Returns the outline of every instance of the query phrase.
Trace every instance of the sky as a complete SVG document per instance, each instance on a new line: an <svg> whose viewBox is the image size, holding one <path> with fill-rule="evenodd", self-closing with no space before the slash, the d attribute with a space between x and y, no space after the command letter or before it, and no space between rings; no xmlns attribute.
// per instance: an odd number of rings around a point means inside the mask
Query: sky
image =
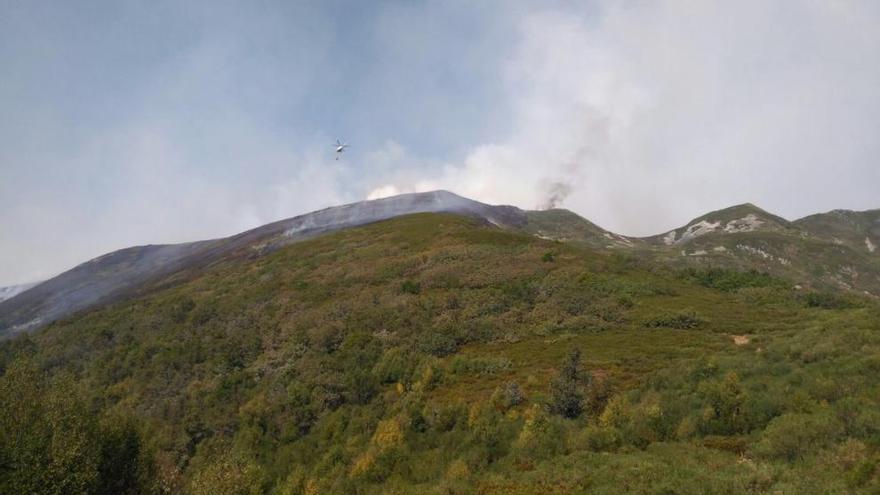
<svg viewBox="0 0 880 495"><path fill-rule="evenodd" d="M861 210L880 207L880 2L832 0L485 1L400 2L59 1L0 1L0 286L42 280L106 252L133 245L180 242L224 236L323 207L406 192L445 189L483 202L511 204L527 209L564 206L612 231L630 235L660 234L710 210L748 202L790 219L838 208ZM335 161L333 144L337 138L352 144L342 159Z"/></svg>

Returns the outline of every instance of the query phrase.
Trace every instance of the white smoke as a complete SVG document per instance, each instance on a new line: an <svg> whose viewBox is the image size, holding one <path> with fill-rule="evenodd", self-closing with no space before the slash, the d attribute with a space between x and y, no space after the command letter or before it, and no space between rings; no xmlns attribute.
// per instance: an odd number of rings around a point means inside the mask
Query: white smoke
<svg viewBox="0 0 880 495"><path fill-rule="evenodd" d="M876 4L860 2L809 2L786 4L753 0L742 2L698 2L602 3L598 12L547 11L527 13L520 22L519 40L502 76L513 113L509 132L490 143L474 146L466 156L417 181L393 182L398 189L443 188L483 201L529 207L566 206L618 232L633 235L655 234L681 224L705 211L749 201L791 218L859 201L862 208L877 207L875 190L866 184L880 182L880 168L873 165L880 146L871 130L880 126L879 65L864 63L880 56L880 31L869 26L880 17ZM548 185L565 184L558 192Z"/></svg>

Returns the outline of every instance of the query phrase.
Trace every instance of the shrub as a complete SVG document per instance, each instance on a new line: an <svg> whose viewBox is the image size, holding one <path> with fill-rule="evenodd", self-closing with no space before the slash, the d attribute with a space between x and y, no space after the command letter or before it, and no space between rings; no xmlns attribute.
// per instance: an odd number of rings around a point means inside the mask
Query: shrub
<svg viewBox="0 0 880 495"><path fill-rule="evenodd" d="M624 395L614 395L609 401L599 419L600 424L605 427L621 427L627 423L632 412L632 406L629 400Z"/></svg>
<svg viewBox="0 0 880 495"><path fill-rule="evenodd" d="M746 396L740 384L740 379L736 373L730 372L721 381L703 382L699 389L704 398L705 404L700 427L703 433L727 435L742 432L746 429L744 406Z"/></svg>
<svg viewBox="0 0 880 495"><path fill-rule="evenodd" d="M402 282L400 286L400 290L402 293L409 294L417 295L421 292L421 287L420 283L411 281L412 280L407 280Z"/></svg>
<svg viewBox="0 0 880 495"><path fill-rule="evenodd" d="M521 389L516 382L508 382L503 389L504 405L509 408L520 404L525 400Z"/></svg>
<svg viewBox="0 0 880 495"><path fill-rule="evenodd" d="M588 411L591 416L599 416L605 408L612 395L613 390L607 378L591 378L588 382L586 389L585 401L585 405Z"/></svg>
<svg viewBox="0 0 880 495"><path fill-rule="evenodd" d="M437 357L443 357L457 352L458 344L455 338L449 335L437 332L430 332L419 344L419 350Z"/></svg>
<svg viewBox="0 0 880 495"><path fill-rule="evenodd" d="M572 350L565 359L558 374L551 382L551 411L567 418L576 418L582 413L584 399L581 391L582 379L580 368L580 354L579 350Z"/></svg>
<svg viewBox="0 0 880 495"><path fill-rule="evenodd" d="M522 279L509 282L502 286L502 292L511 303L516 303L521 302L529 305L533 305L538 294L538 290L534 283L528 280Z"/></svg>
<svg viewBox="0 0 880 495"><path fill-rule="evenodd" d="M449 464L446 473L446 479L453 481L467 481L471 476L471 471L468 465L461 459L456 459Z"/></svg>
<svg viewBox="0 0 880 495"><path fill-rule="evenodd" d="M846 309L855 306L854 302L843 295L830 292L810 292L802 295L802 300L807 307L833 310L840 309Z"/></svg>
<svg viewBox="0 0 880 495"><path fill-rule="evenodd" d="M546 252L542 257L542 262L553 262L555 259L554 254L551 252Z"/></svg>
<svg viewBox="0 0 880 495"><path fill-rule="evenodd" d="M476 357L456 356L451 363L451 373L458 374L490 375L509 371L513 363L509 359L502 357Z"/></svg>
<svg viewBox="0 0 880 495"><path fill-rule="evenodd" d="M100 479L102 464L101 453L111 453L120 447L112 444L115 434L103 439L96 422L72 377L64 376L50 383L37 369L15 362L0 379L0 442L0 492L5 493L84 493L94 492L104 480Z"/></svg>
<svg viewBox="0 0 880 495"><path fill-rule="evenodd" d="M811 452L815 452L836 441L842 430L841 426L834 416L825 414L788 413L773 419L762 434L761 439L756 448L757 452L764 457L794 461Z"/></svg>
<svg viewBox="0 0 880 495"><path fill-rule="evenodd" d="M651 328L693 329L698 327L705 323L705 320L698 316L696 312L691 310L676 312L668 312L649 319L645 322L645 326Z"/></svg>
<svg viewBox="0 0 880 495"><path fill-rule="evenodd" d="M473 448L468 456L471 461L472 465L487 465L497 460L505 454L510 441L504 431L506 424L501 418L499 412L490 403L478 402L470 407L468 414L468 426L471 432L471 437Z"/></svg>
<svg viewBox="0 0 880 495"><path fill-rule="evenodd" d="M665 418L658 399L655 394L650 394L645 398L641 400L632 410L629 416L628 421L622 429L622 433L624 442L638 447L643 448L652 443L661 440L665 434L664 421L668 418Z"/></svg>
<svg viewBox="0 0 880 495"><path fill-rule="evenodd" d="M712 268L698 269L690 268L684 272L684 277L694 281L703 286L720 290L727 292L733 292L743 288L774 287L782 287L788 284L784 281L774 277L766 273L753 270L745 271L717 268Z"/></svg>
<svg viewBox="0 0 880 495"><path fill-rule="evenodd" d="M539 405L534 405L525 412L525 422L514 444L515 449L519 452L519 456L536 460L545 459L554 455L559 452L564 444L561 428L545 412Z"/></svg>
<svg viewBox="0 0 880 495"><path fill-rule="evenodd" d="M516 382L509 382L504 385L497 388L493 393L491 401L495 408L503 411L520 404L524 401L523 393L519 386Z"/></svg>
<svg viewBox="0 0 880 495"><path fill-rule="evenodd" d="M396 448L402 445L404 438L404 431L399 420L395 418L380 421L375 430L371 440L372 444L381 451L385 451L389 449Z"/></svg>
<svg viewBox="0 0 880 495"><path fill-rule="evenodd" d="M418 363L418 355L407 351L399 347L394 347L385 351L379 361L374 368L374 373L381 383L408 382L411 378L414 370Z"/></svg>
<svg viewBox="0 0 880 495"><path fill-rule="evenodd" d="M621 443L621 436L620 431L612 427L609 428L592 425L582 430L576 439L577 447L585 449L595 452L604 452L613 451L620 447Z"/></svg>
<svg viewBox="0 0 880 495"><path fill-rule="evenodd" d="M212 462L196 473L190 484L190 492L196 495L214 495L220 493L234 495L256 495L263 492L262 486L264 473L260 467L253 461L240 456L235 456L231 454L227 454Z"/></svg>
<svg viewBox="0 0 880 495"><path fill-rule="evenodd" d="M836 416L843 426L847 435L876 442L880 441L880 413L873 402L860 398L847 397L834 404L834 411Z"/></svg>
<svg viewBox="0 0 880 495"><path fill-rule="evenodd" d="M747 439L740 436L721 436L711 435L703 438L703 445L708 448L739 454L743 454L746 450L747 444Z"/></svg>

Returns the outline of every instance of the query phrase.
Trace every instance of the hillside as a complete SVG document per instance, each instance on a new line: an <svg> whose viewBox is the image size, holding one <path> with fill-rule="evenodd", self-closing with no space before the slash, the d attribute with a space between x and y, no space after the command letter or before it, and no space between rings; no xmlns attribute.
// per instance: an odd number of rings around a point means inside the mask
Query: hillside
<svg viewBox="0 0 880 495"><path fill-rule="evenodd" d="M0 492L131 493L360 493L872 493L880 488L880 308L874 300L849 293L791 289L793 281L753 272L719 269L679 269L633 250L594 248L587 243L552 241L514 229L502 229L479 217L422 212L281 245L258 256L229 256L168 282L158 280L149 291L67 318L0 344Z"/></svg>
<svg viewBox="0 0 880 495"><path fill-rule="evenodd" d="M660 262L680 266L714 266L766 272L785 278L801 286L830 290L848 290L880 297L880 253L867 249L865 239L872 235L870 216L873 212L817 215L792 222L771 214L751 204L745 204L710 213L693 220L683 227L645 240L654 245L653 257ZM854 223L853 218L862 220Z"/></svg>
<svg viewBox="0 0 880 495"><path fill-rule="evenodd" d="M496 226L512 228L526 224L525 213L514 207L488 205L467 199L445 191L434 191L425 193L409 194L328 208L266 225L226 238L170 245L139 246L116 251L91 260L0 303L0 338L34 330L64 316L147 292L157 284L176 283L175 279L185 279L218 262L232 258L259 256L285 245L332 231L365 224L401 215L423 212L448 212L479 218Z"/></svg>
<svg viewBox="0 0 880 495"><path fill-rule="evenodd" d="M686 225L663 234L647 238L647 241L655 244L669 246L681 246L706 235L716 235L733 234L749 232L783 232L790 233L794 230L788 221L780 217L771 214L751 204L747 203L708 213L691 221Z"/></svg>
<svg viewBox="0 0 880 495"><path fill-rule="evenodd" d="M530 211L526 212L527 222L523 230L544 239L583 244L596 248L632 248L638 246L643 242L639 239L623 236L606 230L568 210L562 209L549 209L551 210Z"/></svg>
<svg viewBox="0 0 880 495"><path fill-rule="evenodd" d="M38 284L34 283L29 284L25 284L2 287L0 287L0 302L13 297L29 289Z"/></svg>
<svg viewBox="0 0 880 495"><path fill-rule="evenodd" d="M812 215L793 222L796 226L816 237L830 240L836 244L845 245L855 250L870 253L877 253L880 245L880 210L870 210L862 212L858 212L847 210L835 210L827 213Z"/></svg>
<svg viewBox="0 0 880 495"><path fill-rule="evenodd" d="M124 249L95 258L49 280L16 293L4 300L0 291L0 339L40 328L60 318L176 284L228 259L261 257L285 245L332 232L408 214L427 212L462 214L506 230L523 232L548 240L571 243L611 252L621 251L666 266L717 267L759 271L782 277L799 286L827 290L848 290L880 298L880 210L857 212L839 210L790 222L748 203L711 212L667 233L643 238L629 237L608 231L564 208L529 212L510 206L485 204L442 191L409 194L333 207L265 225L230 237L182 244L141 246Z"/></svg>

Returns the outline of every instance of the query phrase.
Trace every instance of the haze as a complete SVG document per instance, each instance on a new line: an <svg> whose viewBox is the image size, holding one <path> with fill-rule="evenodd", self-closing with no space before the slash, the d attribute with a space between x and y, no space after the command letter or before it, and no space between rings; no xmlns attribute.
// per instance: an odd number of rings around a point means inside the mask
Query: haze
<svg viewBox="0 0 880 495"><path fill-rule="evenodd" d="M405 192L443 188L477 200L529 208L565 206L610 230L634 236L661 233L709 210L749 201L790 219L835 208L880 209L877 129L880 125L880 4L875 2L761 1L729 2L295 2L2 2L0 11L0 286L43 279L105 252L131 245L187 241L222 236L330 205ZM353 145L340 161L334 160L333 144L338 137Z"/></svg>

